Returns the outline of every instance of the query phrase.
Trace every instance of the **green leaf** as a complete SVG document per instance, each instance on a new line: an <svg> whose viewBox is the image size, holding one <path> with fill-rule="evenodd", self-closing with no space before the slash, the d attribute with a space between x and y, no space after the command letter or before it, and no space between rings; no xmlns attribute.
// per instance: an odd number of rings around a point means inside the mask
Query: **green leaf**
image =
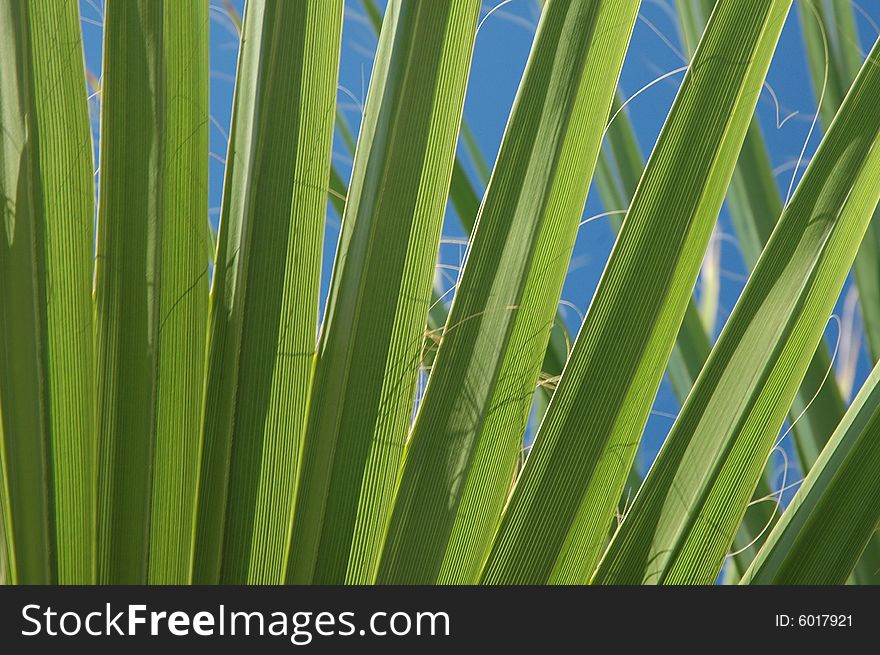
<svg viewBox="0 0 880 655"><path fill-rule="evenodd" d="M546 3L477 225L432 373L411 436L378 577L380 583L472 582L476 579L512 480L522 446L522 436L544 355L615 87L638 8L638 1L584 0L570 3L553 0Z"/></svg>
<svg viewBox="0 0 880 655"><path fill-rule="evenodd" d="M339 215L343 215L345 203L348 191L346 183L340 175L335 167L331 165L330 176L330 188L328 196L332 205Z"/></svg>
<svg viewBox="0 0 880 655"><path fill-rule="evenodd" d="M327 199L342 18L342 1L310 0L282 3L250 0L246 7L235 94L217 256L210 305L207 365L193 578L198 583L281 583L284 579L295 482L315 351L322 236Z"/></svg>
<svg viewBox="0 0 880 655"><path fill-rule="evenodd" d="M209 246L205 222L207 214L208 93L207 2L161 3L150 1L109 0L106 7L102 101L100 192L96 270L97 411L99 456L98 533L98 580L104 583L181 583L189 580L193 510L199 455L200 402L203 376Z"/></svg>
<svg viewBox="0 0 880 655"><path fill-rule="evenodd" d="M374 576L388 510L409 425L442 224L447 198L479 10L479 0L445 2L392 0L385 20L360 135L318 354L295 511L288 580L294 583L366 583Z"/></svg>
<svg viewBox="0 0 880 655"><path fill-rule="evenodd" d="M8 552L6 521L5 510L6 506L5 501L5 496L0 495L0 509L3 509L0 513L0 585L4 585L13 584L11 565Z"/></svg>
<svg viewBox="0 0 880 655"><path fill-rule="evenodd" d="M871 359L875 362L880 361L880 216L875 215L875 219L871 224L862 242L854 267L855 280L859 296L862 319L867 343Z"/></svg>
<svg viewBox="0 0 880 655"><path fill-rule="evenodd" d="M645 163L629 115L628 109L623 106L624 100L619 89L613 101L611 112L612 122L607 129L607 144L601 159L608 158L612 176L616 174L623 196L611 202L614 198L608 197L609 205L605 209L627 208L644 171ZM623 218L619 215L611 215L609 219L615 231L619 231ZM625 197L626 202L622 202Z"/></svg>
<svg viewBox="0 0 880 655"><path fill-rule="evenodd" d="M880 87L880 68L877 64L878 43L807 170L789 206L784 211L701 376L627 516L613 540L594 580L603 583L659 582L664 583L710 583L715 579L789 408L823 332L880 193L875 181L880 171L880 117L875 108Z"/></svg>
<svg viewBox="0 0 880 655"><path fill-rule="evenodd" d="M353 156L356 149L356 138L351 130L345 117L340 108L337 107L336 112L336 122L335 126L341 136L343 144L350 155Z"/></svg>
<svg viewBox="0 0 880 655"><path fill-rule="evenodd" d="M645 166L627 110L620 110L623 101L618 91L612 106L613 122L607 131L607 147L600 157L596 175L597 186L607 211L628 208L644 170ZM711 343L693 299L688 305L667 369L671 386L680 403L684 403L710 351ZM619 232L623 219L615 214L608 217L615 234Z"/></svg>
<svg viewBox="0 0 880 655"><path fill-rule="evenodd" d="M700 288L699 315L707 334L714 334L715 332L721 288L721 255L720 230L717 226L712 236L699 274Z"/></svg>
<svg viewBox="0 0 880 655"><path fill-rule="evenodd" d="M600 158L595 178L600 195L607 210L625 209L629 207L645 166L628 113L625 109L621 110L623 101L618 90L610 114L614 119L607 131L607 145ZM702 322L696 304L691 300L688 305L667 369L671 386L680 403L685 401L710 351L711 343ZM611 214L609 221L615 233L619 233L623 218L617 214Z"/></svg>
<svg viewBox="0 0 880 655"><path fill-rule="evenodd" d="M453 169L449 198L466 234L472 235L481 199L469 178L461 157L457 156ZM544 360L543 372L550 379L561 373L567 355L568 331L562 316L558 314ZM474 166L480 185L484 188L489 178L489 169L474 135L467 122L463 119L460 136L466 152ZM434 333L441 332L448 315L446 306L435 291L431 304L431 310L428 317L428 330ZM377 34L381 26L381 14L374 0L364 0L365 9ZM426 338L423 360L424 367L431 368L436 351L435 338ZM350 154L354 152L354 143L344 119L338 115L337 123ZM547 386L541 386L537 393L540 406L544 407L549 401L551 392ZM539 409L541 416L544 411Z"/></svg>
<svg viewBox="0 0 880 655"><path fill-rule="evenodd" d="M606 147L601 154L594 178L604 205L608 211L628 207L644 170L644 163L628 113L625 108L621 110L623 101L619 89L610 112L614 119L607 131ZM684 403L710 351L711 343L693 298L688 304L677 339L667 366L667 373L672 389L680 404ZM629 480L623 492L625 502L629 502L642 479L635 461L629 473ZM623 218L618 214L611 214L608 219L615 234L619 233Z"/></svg>
<svg viewBox="0 0 880 655"><path fill-rule="evenodd" d="M838 12L829 12L826 0L803 0L799 9L801 25L811 78L817 100L822 96L822 103L820 107L820 119L826 127L830 125L851 83L861 64L861 52L852 69L848 67L849 59L842 59L835 44L836 18ZM846 43L847 49L855 47L852 43Z"/></svg>
<svg viewBox="0 0 880 655"><path fill-rule="evenodd" d="M880 522L880 487L877 483L877 472L880 467L880 364L871 374L821 455L743 578L742 583L761 584L844 584Z"/></svg>
<svg viewBox="0 0 880 655"><path fill-rule="evenodd" d="M5 563L8 582L24 584L84 584L94 582L94 455L92 397L92 338L91 273L94 248L94 194L92 150L78 9L75 0L0 1L0 178L0 398L0 481Z"/></svg>
<svg viewBox="0 0 880 655"><path fill-rule="evenodd" d="M782 201L758 120L753 116L727 194L728 207L745 265L752 271L782 211ZM833 376L828 376L832 360L824 342L819 345L790 411L790 420L795 423L792 432L801 469L808 470L842 417L845 409L841 393ZM756 502L750 506L736 540L736 564L743 568L751 561L774 519L776 509L768 481L761 479L755 493ZM699 14L709 17L716 0L701 0L702 12L692 13L694 22L683 22L682 29L694 41L697 37L691 31L702 29L706 21ZM679 12L691 11L696 6L688 0L680 0Z"/></svg>
<svg viewBox="0 0 880 655"><path fill-rule="evenodd" d="M781 212L782 202L758 121L752 120L728 196L731 215L746 265L753 268ZM828 375L832 364L826 343L820 342L789 413L790 421L800 416L791 430L799 463L804 472L809 471L821 450L840 421L845 411L843 396L834 375ZM817 5L815 16L807 3L800 7L807 50L813 73L824 75L826 53L816 15L828 21L824 26L833 49L829 51L829 69L834 68L834 81L845 78L847 87L858 71L862 61L861 51L858 47L852 8L848 0L833 0L831 6L835 20ZM856 258L855 267L856 285L862 301L862 312L871 353L877 353L878 340L874 337L880 334L880 277L876 273L880 268L879 232L872 220ZM856 580L863 583L876 579L880 566L880 540L875 539L866 553L866 562L855 571ZM762 532L771 524L756 510L773 507L773 503L765 501L749 508L745 521ZM825 93L835 112L843 96L826 86ZM756 498L767 498L771 493L762 481L756 492ZM817 95L821 91L824 78L813 77ZM744 544L754 540L750 535L744 535ZM829 118L827 111L819 116ZM761 546L759 538L753 545ZM737 541L737 551L743 544ZM758 534L753 528L748 533ZM743 560L745 553L736 559Z"/></svg>
<svg viewBox="0 0 880 655"><path fill-rule="evenodd" d="M482 577L484 583L568 583L588 580L599 555L664 370L683 318L702 259L791 0L752 0L721 4L711 18L641 180L550 407L506 509Z"/></svg>
<svg viewBox="0 0 880 655"><path fill-rule="evenodd" d="M729 209L744 261L749 270L753 269L774 228L782 209L782 203L762 132L757 119L752 118L728 192ZM790 416L792 420L799 417L792 430L800 464L807 471L842 417L845 409L842 396L833 376L827 376L831 366L831 358L826 344L820 343L791 409ZM714 0L703 0L704 10L708 13L715 4ZM759 491L760 498L766 495L766 484ZM765 521L759 524L763 529Z"/></svg>
<svg viewBox="0 0 880 655"><path fill-rule="evenodd" d="M464 230L468 235L472 234L480 204L481 198L477 194L472 185L462 164L457 158L454 164L449 192L449 197Z"/></svg>
<svg viewBox="0 0 880 655"><path fill-rule="evenodd" d="M380 33L383 22L383 15L375 0L364 0L364 6L371 26L377 35Z"/></svg>
<svg viewBox="0 0 880 655"><path fill-rule="evenodd" d="M800 12L802 29L813 86L817 97L824 94L820 110L820 120L827 130L860 67L863 59L850 0L805 0ZM874 219L869 226L854 264L854 275L858 292L865 335L872 361L880 361L880 221Z"/></svg>
<svg viewBox="0 0 880 655"><path fill-rule="evenodd" d="M692 56L696 49L704 29L714 7L715 0L675 0L675 8L677 13L681 40L687 53Z"/></svg>

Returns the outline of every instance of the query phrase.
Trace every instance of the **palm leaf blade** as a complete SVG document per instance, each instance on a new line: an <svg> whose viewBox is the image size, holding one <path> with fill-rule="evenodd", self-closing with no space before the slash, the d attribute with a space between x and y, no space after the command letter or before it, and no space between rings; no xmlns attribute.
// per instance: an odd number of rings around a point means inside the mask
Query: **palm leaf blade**
<svg viewBox="0 0 880 655"><path fill-rule="evenodd" d="M428 386L413 429L378 577L380 582L468 582L476 579L513 475L525 425L595 162L638 2L547 2L485 199Z"/></svg>
<svg viewBox="0 0 880 655"><path fill-rule="evenodd" d="M184 536L191 532L199 453L198 432L204 344L209 248L204 222L207 210L207 9L206 3L112 2L107 2L102 100L100 200L96 273L96 319L99 469L98 524L98 575L101 582L186 582L189 578L191 545Z"/></svg>
<svg viewBox="0 0 880 655"><path fill-rule="evenodd" d="M94 230L93 164L77 3L44 1L24 3L11 1L0 3L0 28L3 53L0 57L0 123L3 133L0 152L0 190L2 194L0 252L0 466L0 497L4 526L6 563L11 581L21 583L93 583L94 531L92 508L94 500L92 409L91 276ZM58 49L58 39L69 45Z"/></svg>
<svg viewBox="0 0 880 655"><path fill-rule="evenodd" d="M284 579L295 482L316 342L321 243L330 177L330 159L342 18L342 1L311 0L289 3L250 1L245 11L213 286L211 290L208 346L193 579L197 582L281 583Z"/></svg>
<svg viewBox="0 0 880 655"><path fill-rule="evenodd" d="M785 0L721 4L711 19L649 161L533 449L509 501L482 578L484 583L583 582L597 561L653 400L691 295L691 291L790 2Z"/></svg>
<svg viewBox="0 0 880 655"><path fill-rule="evenodd" d="M598 570L596 580L604 583L642 581L709 583L715 578L786 414L821 336L880 192L870 181L877 176L879 121L872 106L880 85L874 50L780 220L696 386L634 504L628 519L623 522Z"/></svg>
<svg viewBox="0 0 880 655"><path fill-rule="evenodd" d="M880 490L875 475L880 463L880 369L876 366L838 428L743 578L742 583L761 584L844 584L880 521Z"/></svg>
<svg viewBox="0 0 880 655"><path fill-rule="evenodd" d="M372 579L405 437L408 431L445 205L447 199L479 8L475 0L448 2L391 2L382 33L355 160L327 309L319 345L294 523L288 579L292 582L367 582Z"/></svg>

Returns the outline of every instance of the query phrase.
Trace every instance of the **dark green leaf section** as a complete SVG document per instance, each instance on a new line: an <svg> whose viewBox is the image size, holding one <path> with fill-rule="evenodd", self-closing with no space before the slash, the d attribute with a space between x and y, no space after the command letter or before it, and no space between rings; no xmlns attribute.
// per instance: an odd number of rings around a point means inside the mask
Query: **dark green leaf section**
<svg viewBox="0 0 880 655"><path fill-rule="evenodd" d="M78 9L75 0L0 1L0 270L0 504L6 581L19 584L90 583L94 581L94 455L92 397L92 317L91 294L94 223L93 164Z"/></svg>
<svg viewBox="0 0 880 655"><path fill-rule="evenodd" d="M479 184L484 187L488 184L490 173L489 166L482 153L476 140L476 138L468 124L464 122L461 129L461 139L467 153L475 169Z"/></svg>
<svg viewBox="0 0 880 655"><path fill-rule="evenodd" d="M603 583L709 583L715 579L769 455L779 437L779 429L810 362L880 194L875 182L880 162L880 117L875 106L880 88L880 67L876 66L878 46L856 82L777 225L700 378L627 517L612 542L594 580Z"/></svg>
<svg viewBox="0 0 880 655"><path fill-rule="evenodd" d="M346 196L348 191L346 183L337 171L335 167L331 167L330 176L330 186L329 199L334 208L341 217L344 210Z"/></svg>
<svg viewBox="0 0 880 655"><path fill-rule="evenodd" d="M753 119L728 194L731 216L739 239L738 243L748 268L753 268L781 212L782 202L759 124ZM802 4L800 13L816 94L822 93L826 52L817 20L821 18L828 42L829 76L820 117L828 126L862 61L862 54L857 42L852 8L848 0L831 0L832 14L818 5ZM821 450L843 416L845 403L831 368L831 358L826 344L821 341L790 410L790 420L797 419L792 428L792 436L802 471L809 471ZM872 221L862 242L854 267L858 290L862 299L862 312L871 353L876 353L880 322L880 261L878 257L878 232ZM757 535L756 530L765 531L768 523L764 510L774 508L774 501L764 501L750 507L745 520L749 527L748 533ZM870 547L871 556L855 573L857 582L867 583L880 575L879 541ZM756 494L756 498L767 498L770 492L765 483L760 482ZM706 10L710 10L715 0L704 0ZM750 543L754 539L746 535L745 541ZM754 545L761 546L759 538Z"/></svg>
<svg viewBox="0 0 880 655"><path fill-rule="evenodd" d="M700 265L791 0L754 0L720 5L710 22L648 163L532 451L510 499L481 579L485 583L570 583L586 581L598 560L652 403L685 313Z"/></svg>
<svg viewBox="0 0 880 655"><path fill-rule="evenodd" d="M373 579L403 447L409 427L443 217L447 200L479 9L478 0L457 0L441 3L425 0L400 2L392 0L385 19L356 155L318 353L294 521L288 580L295 583L366 583Z"/></svg>
<svg viewBox="0 0 880 655"><path fill-rule="evenodd" d="M330 175L330 161L342 18L342 1L271 2L250 0L246 9L236 85L216 265L210 303L208 348L193 578L194 582L280 583L284 581L297 470L316 344L321 243Z"/></svg>
<svg viewBox="0 0 880 655"><path fill-rule="evenodd" d="M427 390L414 425L378 577L380 583L474 582L477 577L513 477L522 445L522 437L593 170L638 3L596 0L553 2L546 3L472 241Z"/></svg>
<svg viewBox="0 0 880 655"><path fill-rule="evenodd" d="M98 580L104 583L182 583L189 580L191 549L190 539L199 455L200 400L202 391L209 250L204 222L207 214L207 7L205 2L179 3L108 1L106 9L102 103L100 190L95 296L96 300L98 481Z"/></svg>
<svg viewBox="0 0 880 655"><path fill-rule="evenodd" d="M877 483L877 472L880 466L880 368L876 366L835 432L741 582L755 584L844 584L853 569L880 521L880 487Z"/></svg>

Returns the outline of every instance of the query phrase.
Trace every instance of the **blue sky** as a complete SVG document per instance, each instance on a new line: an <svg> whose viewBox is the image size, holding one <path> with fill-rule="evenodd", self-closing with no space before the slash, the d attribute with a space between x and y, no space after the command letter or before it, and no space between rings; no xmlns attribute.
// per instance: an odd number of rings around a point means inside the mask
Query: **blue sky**
<svg viewBox="0 0 880 655"><path fill-rule="evenodd" d="M535 31L540 9L536 0L510 0L483 22L477 37L465 108L465 119L476 136L483 155L491 163L495 157ZM762 93L757 109L774 165L783 169L797 158L806 138L817 103L807 72L797 0L785 26L767 80L779 100L780 116L796 115L777 128L776 108L768 90ZM210 218L215 227L218 220L238 43L236 32L220 0L211 0L211 103ZM644 0L619 83L626 97L657 77L683 65L682 50L675 24L674 0ZM355 133L370 77L372 60L377 40L359 0L346 0L338 102ZM563 294L563 311L572 331L576 331L587 308L613 243L613 232L605 221L597 220L581 227ZM628 109L645 157L656 139L682 77L677 74L651 88L632 102ZM664 380L648 424L639 461L643 471L651 461L679 409L668 383ZM722 286L718 324L722 326L742 289L746 273L734 238L721 239ZM87 68L99 78L101 66L101 0L80 0ZM864 50L878 37L872 22L880 24L880 1L866 0L855 11ZM338 216L329 208L325 236L322 301L325 295L340 225ZM441 247L441 263L453 267L460 262L462 247L449 243ZM338 137L334 147L334 161L341 173L348 174L352 162ZM604 208L597 194L591 190L583 217L618 208ZM444 227L444 236L452 238L463 236L456 217L450 209ZM856 390L871 369L864 348L859 361ZM733 230L725 207L718 221L723 234L732 235ZM792 170L781 170L778 180L784 197L791 178ZM837 326L832 320L825 335L833 351L837 338ZM818 126L805 151L808 159L822 136ZM96 141L98 134L98 98L91 100ZM481 15L485 16L500 0L485 3ZM240 14L245 0L231 0ZM450 287L454 281L450 276L445 283ZM478 179L469 163L473 181ZM844 315L841 302L836 313Z"/></svg>

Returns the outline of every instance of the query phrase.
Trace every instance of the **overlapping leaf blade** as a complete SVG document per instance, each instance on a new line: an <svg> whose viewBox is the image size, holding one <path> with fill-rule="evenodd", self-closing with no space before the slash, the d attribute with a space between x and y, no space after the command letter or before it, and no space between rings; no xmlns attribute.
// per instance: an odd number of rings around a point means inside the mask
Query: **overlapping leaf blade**
<svg viewBox="0 0 880 655"><path fill-rule="evenodd" d="M409 428L442 223L452 170L479 10L479 0L457 0L441 3L425 1L390 2L383 28L358 145L318 353L294 517L288 580L295 583L369 582L373 578L404 443Z"/></svg>
<svg viewBox="0 0 880 655"><path fill-rule="evenodd" d="M472 234L480 204L481 198L469 177L462 156L457 155L453 169L449 192L449 199L466 235ZM557 314L542 370L546 377L551 378L560 375L567 355L568 329L561 315ZM431 367L436 351L436 343L448 316L447 306L449 298L441 298L435 289L428 318L429 334L425 344L424 366ZM488 182L490 172L475 137L467 122L464 118L461 127L460 140L474 167L479 185L484 188ZM363 1L371 25L377 33L381 27L381 14L374 0ZM551 386L541 385L537 393L538 407L546 407L551 394ZM347 142L346 136L347 128L345 121L337 116L337 126L342 128L343 140ZM354 146L353 141L349 148L353 155ZM538 412L543 415L543 408Z"/></svg>
<svg viewBox="0 0 880 655"><path fill-rule="evenodd" d="M279 583L284 581L295 484L316 341L321 242L330 174L330 161L342 18L342 0L303 0L297 3L249 0L244 17L219 238L210 305L209 332L193 579L197 582Z"/></svg>
<svg viewBox="0 0 880 655"><path fill-rule="evenodd" d="M807 368L880 194L875 183L880 164L880 116L875 112L880 83L876 46L807 170L790 205L786 208L709 360L626 519L615 536L595 577L596 582L708 583L715 579L783 422L786 413Z"/></svg>
<svg viewBox="0 0 880 655"><path fill-rule="evenodd" d="M801 12L801 23L809 67L816 96L824 94L818 117L827 129L846 92L859 70L863 58L854 12L857 6L848 0L830 0L824 4L812 0L804 3ZM880 264L880 224L875 213L863 239L853 267L853 271L866 343L872 362L880 359ZM880 538L874 536L853 573L855 582L870 583L880 580ZM808 417L827 415L831 419L839 420L841 412L829 413L827 404L823 398L818 398L810 407ZM807 454L811 464L818 454L819 448L811 448ZM799 451L803 460L804 455L802 446ZM797 401L793 409L798 410Z"/></svg>
<svg viewBox="0 0 880 655"><path fill-rule="evenodd" d="M386 583L473 582L476 578L514 474L531 403L615 87L639 3L592 0L565 2L547 2L483 205L429 383L412 431L378 579Z"/></svg>
<svg viewBox="0 0 880 655"><path fill-rule="evenodd" d="M533 449L508 504L482 578L483 583L583 582L589 577L597 561L651 405L679 329L714 224L790 2L763 0L721 4L711 19L649 161Z"/></svg>
<svg viewBox="0 0 880 655"><path fill-rule="evenodd" d="M880 463L880 365L874 370L849 409L840 425L742 579L742 583L761 584L844 584L880 522L880 487L877 483L877 473Z"/></svg>
<svg viewBox="0 0 880 655"><path fill-rule="evenodd" d="M855 22L852 3L848 0L806 0L801 9L800 16L810 73L817 98L823 96L818 117L827 131L846 93L859 70L863 59ZM874 220L869 226L855 261L853 270L858 291L864 331L872 361L880 361L880 221Z"/></svg>
<svg viewBox="0 0 880 655"><path fill-rule="evenodd" d="M750 123L727 195L728 207L745 265L751 272L773 229L782 209L782 202L759 120L755 116ZM843 415L845 406L834 376L830 375L831 359L826 345L821 342L791 408L790 417L793 422L792 435L801 469L808 470ZM752 559L774 519L776 510L769 484L762 478L755 492L756 503L750 506L736 542L738 555L731 563L743 570ZM681 0L678 4L682 30L688 43L696 42L699 33L715 5L715 0L703 0L695 3L688 0Z"/></svg>
<svg viewBox="0 0 880 655"><path fill-rule="evenodd" d="M607 130L607 146L600 158L596 179L598 190L608 211L628 208L644 170L645 165L636 139L634 130L625 108L620 110L623 101L618 94L612 107L613 122ZM702 322L695 302L691 300L688 305L667 369L672 389L680 403L684 402L710 351L711 341ZM619 233L623 218L618 214L611 214L608 219L615 233Z"/></svg>
<svg viewBox="0 0 880 655"><path fill-rule="evenodd" d="M609 212L616 208L624 210L629 206L645 166L631 121L625 107L621 109L623 101L619 91L612 108L613 121L607 131L606 145L600 157L594 178L604 205ZM667 375L673 391L680 404L684 403L710 351L711 342L693 298L688 304L680 330L667 366ZM621 511L628 504L642 480L637 461L634 461L624 490ZM620 214L609 214L608 219L615 234L619 233L623 218Z"/></svg>

